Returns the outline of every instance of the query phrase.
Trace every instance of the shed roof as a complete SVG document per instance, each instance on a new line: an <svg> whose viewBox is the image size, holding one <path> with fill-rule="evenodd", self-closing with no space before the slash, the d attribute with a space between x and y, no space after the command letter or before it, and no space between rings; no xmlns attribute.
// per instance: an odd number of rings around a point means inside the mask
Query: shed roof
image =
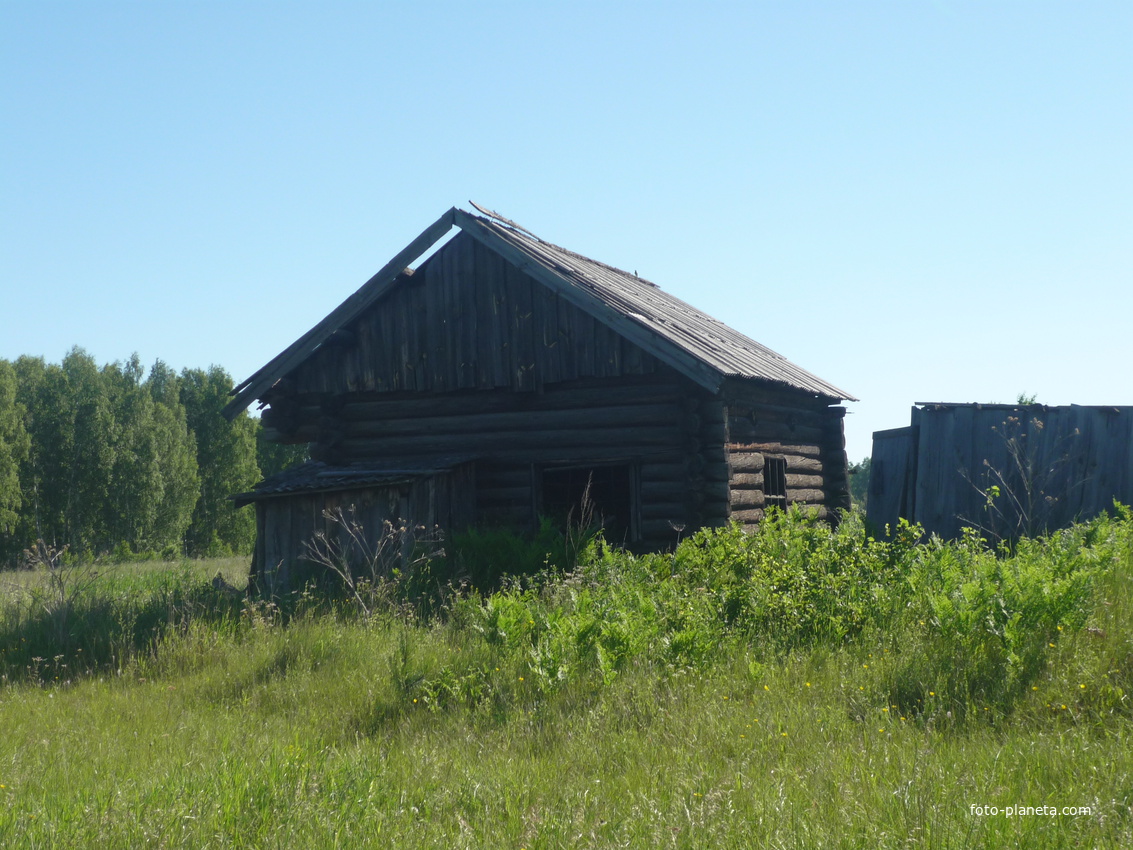
<svg viewBox="0 0 1133 850"><path fill-rule="evenodd" d="M471 458L465 457L443 458L402 458L395 462L374 462L334 466L318 461L309 461L287 469L261 481L250 491L231 496L237 507L261 500L300 493L333 492L369 488L380 485L392 485L409 482L451 471Z"/></svg>
<svg viewBox="0 0 1133 850"><path fill-rule="evenodd" d="M715 391L729 377L765 381L834 399L856 400L851 395L798 366L777 353L637 276L545 241L503 216L473 204L484 215L476 215L453 207L357 291L306 334L233 390L234 399L225 407L225 415L233 417L310 356L333 334L379 300L393 285L398 275L456 226L574 304L706 388Z"/></svg>

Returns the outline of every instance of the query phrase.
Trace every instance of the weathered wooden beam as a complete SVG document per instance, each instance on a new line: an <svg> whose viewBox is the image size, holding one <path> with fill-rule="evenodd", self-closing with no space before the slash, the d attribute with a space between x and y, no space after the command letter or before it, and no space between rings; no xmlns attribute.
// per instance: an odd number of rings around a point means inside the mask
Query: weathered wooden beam
<svg viewBox="0 0 1133 850"><path fill-rule="evenodd" d="M688 505L682 500L664 502L656 501L643 503L640 508L641 516L643 520L663 519L678 522L689 514Z"/></svg>
<svg viewBox="0 0 1133 850"><path fill-rule="evenodd" d="M232 419L252 401L303 361L336 330L349 322L386 293L401 272L449 231L455 222L456 208L445 213L372 277L321 321L258 371L235 387L232 394L235 398L221 411L226 418Z"/></svg>
<svg viewBox="0 0 1133 850"><path fill-rule="evenodd" d="M737 510L742 510L750 508L764 508L766 501L764 494L761 490L733 490L731 493L731 499L730 503L733 513Z"/></svg>
<svg viewBox="0 0 1133 850"><path fill-rule="evenodd" d="M794 473L790 471L791 467L788 464L788 471L785 477L786 483L788 490L795 489L812 489L825 490L825 479L821 474L801 473Z"/></svg>
<svg viewBox="0 0 1133 850"><path fill-rule="evenodd" d="M362 420L354 419L343 421L343 427L351 437L415 434L445 434L497 432L511 430L546 430L570 428L584 429L634 426L677 425L679 414L675 405L651 404L602 407L588 409L515 411L500 413L470 413L454 411L447 415L407 418Z"/></svg>
<svg viewBox="0 0 1133 850"><path fill-rule="evenodd" d="M825 494L823 490L819 489L793 489L788 486L787 493L787 498L789 503L803 502L804 503L822 503L825 499Z"/></svg>
<svg viewBox="0 0 1133 850"><path fill-rule="evenodd" d="M639 486L640 493L643 501L656 501L661 502L668 501L681 502L686 501L689 495L689 485L682 475L679 479L641 481Z"/></svg>
<svg viewBox="0 0 1133 850"><path fill-rule="evenodd" d="M745 420L730 420L728 426L728 435L730 440L737 442L750 442L783 441L807 443L817 446L822 442L823 429L817 425L791 424L760 421L754 424Z"/></svg>
<svg viewBox="0 0 1133 850"><path fill-rule="evenodd" d="M730 516L730 519L747 524L752 524L757 523L763 520L765 514L763 508L746 508L738 510L733 510Z"/></svg>
<svg viewBox="0 0 1133 850"><path fill-rule="evenodd" d="M672 383L626 383L606 381L597 387L590 382L577 386L548 386L542 395L520 395L508 390L482 391L447 394L431 394L418 397L401 395L395 398L383 399L369 393L365 398L348 400L343 406L342 415L348 419L375 419L420 417L438 415L502 412L517 410L556 410L610 405L612 397L620 405L676 402L681 396L682 388Z"/></svg>
<svg viewBox="0 0 1133 850"><path fill-rule="evenodd" d="M632 454L641 449L661 447L677 447L681 445L681 432L677 429L661 426L633 426L559 430L550 429L532 430L522 429L479 433L400 436L348 436L342 440L343 447L350 454L382 453L429 454L434 452L447 454L504 451L508 449L555 447L565 449L620 447L622 451Z"/></svg>
<svg viewBox="0 0 1133 850"><path fill-rule="evenodd" d="M786 457L795 456L819 458L823 450L817 445L809 443L771 441L767 442L733 442L728 443L726 447L729 453L741 452L746 453L755 452Z"/></svg>

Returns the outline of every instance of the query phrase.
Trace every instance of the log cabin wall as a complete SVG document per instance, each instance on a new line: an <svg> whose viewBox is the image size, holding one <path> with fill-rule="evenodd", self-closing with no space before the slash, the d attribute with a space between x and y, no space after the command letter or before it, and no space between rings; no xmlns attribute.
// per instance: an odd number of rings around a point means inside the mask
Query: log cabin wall
<svg viewBox="0 0 1133 850"><path fill-rule="evenodd" d="M726 449L728 474L729 518L751 526L762 519L769 504L784 507L793 504L813 506L821 518L835 520L838 511L849 509L848 465L843 434L844 407L829 406L828 399L786 389L761 387L750 383L731 382L725 387L724 403L727 426Z"/></svg>
<svg viewBox="0 0 1133 850"><path fill-rule="evenodd" d="M680 529L727 522L727 466L723 447L724 423L721 402L665 366L654 373L636 377L576 380L543 387L540 393L518 393L508 389L446 393L369 393L297 395L283 406L289 414L266 416L280 438L311 444L313 458L334 464L397 461L406 457L475 456L476 522L531 529L540 510L540 483L544 471L571 465L624 465L632 469L632 538L646 548L657 548L676 538Z"/></svg>

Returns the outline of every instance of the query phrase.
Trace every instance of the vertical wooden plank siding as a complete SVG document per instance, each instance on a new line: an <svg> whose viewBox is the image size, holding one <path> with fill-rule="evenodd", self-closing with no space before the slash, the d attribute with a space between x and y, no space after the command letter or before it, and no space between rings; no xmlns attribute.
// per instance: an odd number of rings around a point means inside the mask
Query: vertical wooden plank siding
<svg viewBox="0 0 1133 850"><path fill-rule="evenodd" d="M1133 408L1090 406L933 405L913 409L912 428L875 433L868 516L875 525L892 524L900 516L923 525L926 532L954 538L966 524L989 534L1036 533L1061 527L1111 509L1113 500L1133 502ZM914 470L914 496L897 505L893 496L896 441L890 434L914 433L908 466ZM992 485L1001 489L994 509L988 510L986 494Z"/></svg>

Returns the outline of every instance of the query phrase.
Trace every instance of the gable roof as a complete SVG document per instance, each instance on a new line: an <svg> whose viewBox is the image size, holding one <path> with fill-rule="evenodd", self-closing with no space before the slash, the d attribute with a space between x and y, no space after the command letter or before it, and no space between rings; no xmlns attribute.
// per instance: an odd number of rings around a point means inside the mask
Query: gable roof
<svg viewBox="0 0 1133 850"><path fill-rule="evenodd" d="M223 410L230 419L313 354L334 332L348 324L387 293L403 271L456 226L559 295L707 389L715 392L727 377L762 380L838 400L855 400L851 395L795 365L777 353L671 295L645 279L549 243L499 215L473 204L483 215L475 215L454 207L446 212L360 288L299 339L232 390L233 399Z"/></svg>

